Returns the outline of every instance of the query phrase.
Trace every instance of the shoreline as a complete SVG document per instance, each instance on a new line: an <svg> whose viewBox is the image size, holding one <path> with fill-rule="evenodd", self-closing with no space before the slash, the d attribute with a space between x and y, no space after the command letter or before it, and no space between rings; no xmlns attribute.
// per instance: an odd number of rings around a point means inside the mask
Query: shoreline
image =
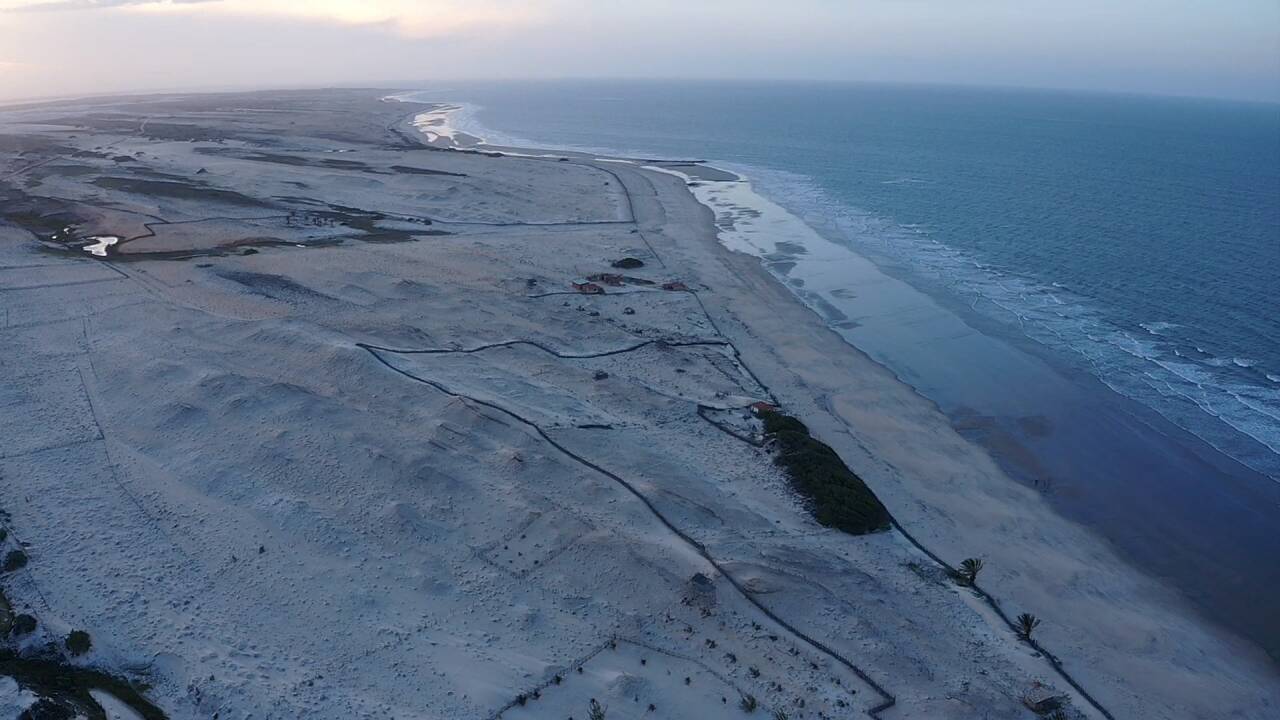
<svg viewBox="0 0 1280 720"><path fill-rule="evenodd" d="M1191 606L1178 590L1132 566L1128 561L1115 556L1109 542L1092 530L1076 526L1075 522L1062 517L1057 511L1048 507L1036 492L1021 497L1015 505L1020 507L1019 515L1033 505L1039 508L1030 513L1042 519L1033 524L1044 527L1052 521L1058 531L1077 538L1077 542L1063 544L1057 540L1049 541L1049 535L1042 530L1032 534L1046 552L1044 557L1032 564L1055 565L1065 561L1068 565L1077 565L1072 556L1087 556L1095 559L1101 556L1111 556L1107 570L1115 575L1101 582L1102 586L1118 586L1135 595L1129 600L1136 606L1144 608L1133 615L1150 618L1150 612L1179 620L1161 622L1151 626L1166 628L1179 625L1189 634L1202 636L1198 644L1220 645L1234 649L1219 651L1218 660L1232 666L1235 657L1252 666L1260 678L1268 677L1275 670L1270 661L1255 644L1213 623L1207 627L1200 626L1205 621L1200 610ZM901 483L905 493L896 497L889 507L898 515L902 508L921 502L917 492L913 492L900 467L877 456L870 443L855 439L856 428L849 417L862 414L828 399L816 404L815 398L806 397L811 410L797 415L815 427L815 434L838 449L852 468L869 481L887 505L885 490L895 482ZM481 139L477 146L488 152L523 154L534 157L552 152L578 154L595 161L630 163L642 171L657 172L679 179L685 193L709 215L710 232L701 236L703 241L709 240L742 270L744 259L767 282L788 295L793 303L816 320L824 317L821 308L812 306L792 295L793 289L785 286L785 278L767 270L768 260L760 253L748 254L726 242L724 229L714 203L708 203L704 195L715 191L716 184L665 166L660 162L631 160L617 157L589 157L595 154L580 151L506 146L486 143ZM1124 676L1124 667L1138 660L1136 656L1126 658L1122 650L1118 656L1105 657L1105 652L1119 650L1106 642L1091 644L1079 639L1088 634L1100 639L1108 636L1095 630L1091 633L1075 634L1061 646L1051 641L1050 647L1069 647L1072 653L1062 655L1069 668L1076 667L1087 687L1094 681L1118 690L1112 683ZM955 428L938 405L845 338L823 318L822 323L824 329L861 362L873 366L894 388L896 394L905 394L926 407L924 411L935 415L933 431L954 435ZM1012 479L1005 469L997 467L984 449L976 454L983 460L973 463L981 468L980 472L1011 487L987 487L982 495L1005 499L1027 489L1025 485ZM927 509L925 515L912 518L910 511L902 521L924 537L924 542L939 547L955 548L954 536L939 532L921 518L937 514L939 506ZM1015 604L1025 585L1020 582L1011 582L995 595ZM990 548L1002 541L999 535L983 537L986 533L960 533L969 538L969 546L984 540ZM1095 671L1113 664L1111 678L1091 677ZM1055 595L1041 591L1026 594L1038 595L1042 601ZM977 449L970 439L960 440L970 450ZM738 175L739 182L749 188L749 181ZM858 463L845 453L863 456ZM1116 587L1098 591L1110 596ZM854 442L839 443L841 434ZM744 321L745 325L753 330L752 335L759 329ZM870 478L881 475L881 482L873 482ZM1090 659L1078 665L1072 662L1073 657L1078 661ZM939 420L945 425L945 430L936 426ZM1094 576L1089 584L1097 583L1100 579ZM956 564L962 558L956 557L950 561ZM1096 612L1083 614L1096 618ZM833 418L837 423L823 422ZM954 505L954 500L942 505ZM1058 609L1066 610L1069 603ZM804 222L791 216L797 222ZM1078 566L1076 572L1083 572Z"/></svg>
<svg viewBox="0 0 1280 720"><path fill-rule="evenodd" d="M611 162L630 162L682 178L693 195L714 214L721 244L759 259L761 266L855 350L863 353L948 418L952 427L987 451L1011 478L1045 496L1059 514L1090 529L1112 545L1135 570L1166 584L1201 617L1271 656L1280 651L1280 620L1262 629L1263 636L1244 637L1245 632L1259 632L1256 624L1245 619L1253 598L1280 583L1263 573L1241 588L1242 572L1264 567L1280 546L1268 533L1266 516L1248 514L1251 541L1238 541L1239 528L1226 538L1209 526L1197 527L1222 495L1256 508L1280 508L1280 486L1139 402L1114 390L1093 375L1061 366L1049 349L1002 330L994 320L949 304L944 297L920 290L876 260L834 240L756 190L751 179L740 170L723 171L701 161L637 160L564 144L535 149L491 142L475 133L476 106L456 102L436 107L428 113L436 124L467 135L467 148L530 153L571 153ZM1019 385L1052 389L1003 403L1003 416L982 413L983 401L1000 393L978 374L945 374L947 385L924 384L933 368L920 365L915 344L926 341L942 343L937 352L963 358L979 367L988 362L1010 369ZM1161 457L1159 470L1099 467L1072 454L1082 446L1116 454L1128 444L1148 448L1145 455ZM921 331L892 327L898 317L909 317L913 326L925 318L941 330ZM1136 514L1135 493L1141 491L1156 502L1150 516ZM1106 425L1109 432L1071 436L1071 426ZM888 298L869 301L857 289L868 287ZM1152 483L1134 485L1129 478L1145 474ZM1123 438L1107 451L1107 434ZM1221 482L1195 482L1202 477L1217 475ZM469 124L451 122L460 110ZM1181 541L1181 551L1170 551L1167 545ZM952 343L948 336L976 338ZM975 391L955 392L967 383ZM1165 492L1172 483L1182 490ZM1176 522L1181 533L1170 535Z"/></svg>
<svg viewBox="0 0 1280 720"><path fill-rule="evenodd" d="M1192 445L1197 454L1221 456L1210 462L1221 467L1238 467L1240 476L1255 476L1274 485L1272 500L1280 507L1280 475L1276 475L1274 458L1258 460L1256 453L1274 456L1277 448L1253 429L1239 426L1240 419L1221 415L1204 406L1210 399L1197 403L1201 418L1188 420L1187 409L1164 405L1134 394L1132 385L1135 372L1155 370L1172 375L1151 376L1150 381L1177 382L1206 382L1219 393L1239 391L1222 385L1225 379L1193 380L1161 360L1155 367L1126 367L1117 377L1092 371L1091 366L1117 360L1094 356L1098 348L1089 348L1089 354L1055 334L1054 328L1034 326L1034 333L1026 323L1042 307L1011 308L984 291L962 292L939 276L937 267L911 269L903 259L871 244L853 242L831 217L813 217L809 210L784 199L787 192L824 195L824 191L800 174L710 161L741 177L751 187L745 195L754 195L770 205L780 205L806 232L872 263L880 273L907 284L980 331L1016 345L1018 349L1048 362L1058 374L1086 374L1098 385L1157 419L1155 430L1175 429L1175 435L1192 437L1191 443L1180 439L1181 445ZM483 106L465 102L446 105L431 113L435 122L465 135L468 147L537 147L560 151L648 160L642 152L572 144L539 142L489 128L475 120ZM1112 330L1125 334L1124 341L1138 345L1160 340L1166 323L1141 323L1141 338L1130 334L1138 331L1117 324L1076 331L1090 336ZM1052 288L1006 276L1026 293L1051 295L1049 300L1060 307L1063 303L1057 296L1068 298L1065 305L1087 309L1088 301L1073 295L1071 289L1054 283ZM1214 369L1250 370L1255 363L1233 356L1214 357L1198 345L1192 352ZM810 303L820 299L816 293L807 293L783 271L779 275ZM1280 378L1267 374L1264 384L1253 389L1266 393ZM426 93L413 90L392 97L406 100ZM1192 400L1174 387L1174 395L1181 403ZM1149 360L1141 348L1123 352ZM967 276L961 284L991 283ZM1240 447L1230 448L1223 433L1231 436ZM970 257L963 261L980 269L985 267ZM882 363L897 366L867 347ZM654 159L659 163L677 162L675 157ZM995 313L977 310L983 304L996 309ZM1172 353L1182 360L1190 359L1179 350ZM820 308L825 315L832 307L828 302ZM756 211L756 203L748 200L745 206ZM845 320L836 313L833 324ZM778 178L789 177L784 188ZM787 256L790 250L773 253ZM1119 346L1104 345L1110 351Z"/></svg>
<svg viewBox="0 0 1280 720"><path fill-rule="evenodd" d="M1170 454L1159 484L1148 489L1166 506L1151 515L1169 515L1192 528L1214 497L1250 498L1252 507L1280 507L1280 486L1139 402L1105 385L1100 378L1058 364L1050 349L1003 331L994 320L953 305L935 293L922 291L876 260L832 238L755 189L753 181L739 169L721 170L701 161L637 160L568 145L514 147L481 138L474 121L477 105L447 104L431 109L429 117L452 132L464 132L451 119L461 110L467 121L467 148L538 154L564 152L604 161L626 161L681 178L695 197L713 213L721 242L731 250L754 256L766 271L844 340L930 404L965 437L983 447L1016 482L1045 495L1060 514L1087 527L1112 546L1138 571L1165 583L1203 619L1273 656L1280 651L1280 621L1258 612L1251 599L1280 581L1261 576L1250 589L1237 589L1240 568L1265 568L1274 546L1264 519L1254 520L1254 542L1248 544L1249 556L1234 562L1221 562L1221 557L1238 555L1239 548L1226 541L1212 553L1202 546L1212 529L1183 530L1181 552L1166 551L1166 539L1171 520L1134 533L1134 515L1108 511L1107 492L1131 484L1116 471L1090 486L1079 479L1095 473L1043 446L1071 424L1067 416L1044 416L1038 407L1081 406L1106 417L1112 431L1134 443L1167 442L1165 450L1147 450L1147 454ZM988 345L978 350L967 340L950 349L956 355L1011 368L1026 386L1052 386L1054 392L1020 399L1024 417L982 416L980 397L957 401L953 387L922 386L923 374L908 375L919 355L910 346L948 334L975 336ZM898 316L940 324L946 329L928 334L890 327ZM1199 473L1217 473L1234 484L1232 492L1222 493L1222 483L1195 483ZM1181 501L1178 493L1162 493L1168 477L1180 477L1179 485L1191 500ZM948 386L987 383L979 374L953 377ZM869 286L891 298L869 302L857 290ZM1095 436L1060 442L1061 446L1099 445L1101 438ZM1261 625L1273 640L1243 637ZM798 272L797 265L818 267L817 274ZM1087 393L1084 405L1071 396L1080 391ZM837 267L840 278L825 271ZM1132 497L1132 488L1116 497ZM885 344L880 337L897 338Z"/></svg>

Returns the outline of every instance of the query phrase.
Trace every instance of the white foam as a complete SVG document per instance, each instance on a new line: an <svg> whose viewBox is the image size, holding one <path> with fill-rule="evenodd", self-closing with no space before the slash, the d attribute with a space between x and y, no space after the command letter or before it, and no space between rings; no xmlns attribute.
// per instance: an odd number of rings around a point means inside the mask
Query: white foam
<svg viewBox="0 0 1280 720"><path fill-rule="evenodd" d="M1140 323L1140 327L1146 330L1153 335L1161 335L1166 333L1171 330L1178 329L1179 325L1175 323L1159 321L1161 322Z"/></svg>
<svg viewBox="0 0 1280 720"><path fill-rule="evenodd" d="M1213 446L1274 479L1280 480L1280 425L1271 416L1280 412L1280 394L1255 397L1246 403L1239 387L1253 387L1241 381L1238 369L1256 367L1256 361L1242 357L1191 362L1179 356L1169 337L1186 329L1172 322L1156 321L1142 324L1145 334L1140 337L1116 325L1104 309L1071 291L1065 282L1043 282L992 267L913 228L903 228L831 198L811 180L791 173L734 169L769 196L779 198L786 210L796 213L828 237L838 238L888 268L903 267L914 277L967 300L965 304L977 312L1013 326L1029 338L1082 361L1082 366L1113 390L1147 406ZM1234 431L1270 450L1270 454L1244 446ZM1213 426L1213 418L1227 427ZM1192 402L1194 413L1184 405Z"/></svg>

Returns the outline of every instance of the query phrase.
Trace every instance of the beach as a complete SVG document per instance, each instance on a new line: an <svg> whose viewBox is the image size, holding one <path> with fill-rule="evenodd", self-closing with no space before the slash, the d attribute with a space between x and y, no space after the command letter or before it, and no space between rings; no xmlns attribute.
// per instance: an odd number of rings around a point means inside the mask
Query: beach
<svg viewBox="0 0 1280 720"><path fill-rule="evenodd" d="M95 638L92 653L74 661L145 681L168 717L585 717L589 698L604 700L612 717L744 717L746 698L796 717L1022 717L1041 687L1064 698L1071 718L1270 718L1280 707L1277 670L1257 648L1204 621L1178 593L1129 566L1108 543L1061 514L955 427L938 407L841 337L750 254L736 251L703 198L738 177L694 165L484 145L418 117L440 109L389 100L392 90L347 90L108 99L0 108L6 138L0 252L5 382L0 484L9 542L25 544L31 562L3 579L5 596L41 620L28 648L82 626ZM758 437L750 406L764 402L801 421L876 493L899 527L857 537L818 525ZM980 594L955 583L946 569L981 557ZM1036 614L1035 646L1020 640L1001 615Z"/></svg>

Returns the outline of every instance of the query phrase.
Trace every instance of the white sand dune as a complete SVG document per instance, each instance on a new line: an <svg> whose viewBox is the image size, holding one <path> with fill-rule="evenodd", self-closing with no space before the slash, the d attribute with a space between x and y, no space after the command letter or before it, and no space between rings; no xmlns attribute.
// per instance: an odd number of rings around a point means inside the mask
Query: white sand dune
<svg viewBox="0 0 1280 720"><path fill-rule="evenodd" d="M135 159L84 158L82 175L34 172L7 196L73 216L84 235L124 235L105 261L51 247L13 214L0 227L0 500L10 540L27 543L29 566L0 580L13 604L41 618L32 647L75 627L90 631L95 649L77 661L147 681L150 696L172 718L585 718L593 697L615 718L860 717L896 698L880 718L1030 718L1021 696L1038 681L1069 698L1071 718L1103 715L978 601L896 531L854 538L816 525L766 451L737 439L698 415L699 404L728 409L773 398L843 456L913 535L949 562L985 557L983 584L1011 614L1029 610L1045 619L1037 637L1115 718L1271 718L1280 708L1275 672L1243 644L1204 625L1166 588L1126 567L1102 541L1055 515L1034 492L1012 481L926 402L832 333L751 259L720 246L711 215L676 177L626 163L409 149L407 109L360 90L302 93L175 97L143 105L112 104L112 117L152 117L146 133L92 124L101 107L37 107L0 112L11 133L49 125L49 142ZM696 294L634 285L587 297L570 286L627 255L645 259L633 277L686 283ZM116 230L121 212L160 217L173 234ZM155 177L193 190L93 183L100 176ZM234 191L262 205L242 208L207 189ZM743 410L723 411L743 429L756 427Z"/></svg>

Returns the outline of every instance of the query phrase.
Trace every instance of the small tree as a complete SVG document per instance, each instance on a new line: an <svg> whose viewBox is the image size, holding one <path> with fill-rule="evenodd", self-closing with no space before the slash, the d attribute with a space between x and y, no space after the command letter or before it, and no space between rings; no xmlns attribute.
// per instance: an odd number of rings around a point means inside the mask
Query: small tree
<svg viewBox="0 0 1280 720"><path fill-rule="evenodd" d="M89 634L82 630L73 630L67 637L65 641L65 645L68 651L74 656L82 655L90 650L91 646L91 639Z"/></svg>
<svg viewBox="0 0 1280 720"><path fill-rule="evenodd" d="M754 712L758 707L758 701L754 696L748 693L743 695L740 700L740 706L745 712L750 713Z"/></svg>
<svg viewBox="0 0 1280 720"><path fill-rule="evenodd" d="M958 571L959 581L964 585L969 586L973 586L979 573L983 569L984 565L982 560L978 558L969 558L962 561Z"/></svg>
<svg viewBox="0 0 1280 720"><path fill-rule="evenodd" d="M592 698L589 704L589 720L606 720L607 707L601 705L596 699Z"/></svg>
<svg viewBox="0 0 1280 720"><path fill-rule="evenodd" d="M1032 633L1041 623L1040 619L1033 615L1028 613L1022 613L1016 617L1016 625L1019 636L1025 640L1030 640Z"/></svg>

